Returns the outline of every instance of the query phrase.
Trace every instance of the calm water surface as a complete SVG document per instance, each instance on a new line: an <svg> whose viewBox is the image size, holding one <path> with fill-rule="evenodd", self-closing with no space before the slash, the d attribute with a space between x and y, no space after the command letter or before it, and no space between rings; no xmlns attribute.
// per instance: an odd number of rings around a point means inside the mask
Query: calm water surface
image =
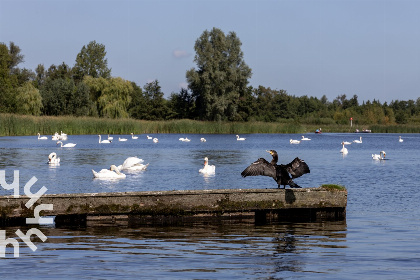
<svg viewBox="0 0 420 280"><path fill-rule="evenodd" d="M67 142L77 143L76 148L60 148L51 140L37 140L37 136L27 137L0 137L0 170L6 170L6 176L10 183L13 179L13 170L20 170L20 188L34 175L38 180L33 188L48 187L47 193L84 193L130 191L238 188L274 188L277 184L269 177L240 177L241 171L259 157L271 158L264 150L275 149L279 154L280 162L287 163L297 156L306 161L312 172L294 181L303 187L316 187L325 183L341 184L348 188L347 220L337 222L252 224L244 223L195 224L186 226L166 227L59 229L52 226L40 226L41 231L49 238L46 242L35 242L38 249L34 252L22 245L19 258L12 258L11 249L6 258L0 259L0 274L3 279L137 279L141 277L151 279L375 279L418 279L420 274L420 219L418 183L420 140L420 134L403 134L404 143L399 143L397 134L305 134L313 140L296 145L289 144L290 138L300 139L302 135L278 134L256 134L242 135L247 141L236 141L235 135L192 135L158 134L159 143L154 143L143 135L134 141L127 135L128 141L99 144L97 135L70 135ZM113 164L120 165L128 156L138 156L150 165L145 172L127 174L125 179L110 181L93 179L92 170L98 171ZM211 164L216 165L216 175L207 177L198 173L206 156ZM359 138L363 135L363 143L348 145L349 154L343 157L339 152L342 141L351 141ZM51 167L46 163L50 152L56 152L61 159L61 166ZM386 151L387 161L378 162L371 160L371 154ZM13 238L17 228L9 227L6 235ZM187 136L192 142L180 142L178 138ZM1 190L0 194L10 194L10 191ZM200 142L200 137L205 137L207 142Z"/></svg>

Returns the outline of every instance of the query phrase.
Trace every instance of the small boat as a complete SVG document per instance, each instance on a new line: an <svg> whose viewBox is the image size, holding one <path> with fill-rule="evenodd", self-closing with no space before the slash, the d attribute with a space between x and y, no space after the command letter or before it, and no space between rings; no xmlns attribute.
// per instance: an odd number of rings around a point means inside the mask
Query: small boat
<svg viewBox="0 0 420 280"><path fill-rule="evenodd" d="M322 133L322 129L320 128L315 130L315 134L321 134Z"/></svg>

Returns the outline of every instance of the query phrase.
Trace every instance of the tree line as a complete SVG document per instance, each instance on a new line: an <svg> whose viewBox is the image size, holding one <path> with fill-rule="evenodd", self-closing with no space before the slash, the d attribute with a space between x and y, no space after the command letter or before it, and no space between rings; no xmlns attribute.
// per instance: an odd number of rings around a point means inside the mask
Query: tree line
<svg viewBox="0 0 420 280"><path fill-rule="evenodd" d="M248 85L252 74L251 68L245 63L240 41L235 32L225 33L219 29L205 30L196 41L194 46L196 67L186 71L187 88L171 93L169 99L165 98L158 80L147 83L142 87L131 81L118 77L113 77L107 63L105 45L92 41L84 46L77 55L73 67L63 63L46 68L41 63L34 70L18 67L25 60L21 50L15 43L0 43L0 113L11 113L31 115L59 116L63 115L78 116L89 116L109 118L128 118L152 120L189 119L215 121L258 121L271 122L292 121L317 124L347 124L352 117L354 124L399 124L420 122L420 99L404 101L396 100L388 104L376 100L359 103L357 95L349 96L342 94L330 102L325 95L320 98L305 95L300 97L288 94L286 90L280 90L262 86L254 87Z"/></svg>

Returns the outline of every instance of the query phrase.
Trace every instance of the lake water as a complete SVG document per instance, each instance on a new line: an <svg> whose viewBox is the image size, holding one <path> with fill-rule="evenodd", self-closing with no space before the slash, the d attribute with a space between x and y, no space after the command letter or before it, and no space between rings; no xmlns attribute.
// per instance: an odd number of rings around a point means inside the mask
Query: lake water
<svg viewBox="0 0 420 280"><path fill-rule="evenodd" d="M302 135L284 134L248 134L245 141L237 141L235 135L199 135L157 134L151 136L159 138L159 143L154 143L141 134L136 141L125 135L127 142L114 141L110 144L98 144L98 135L70 135L67 141L78 144L73 148L60 148L53 140L37 140L37 136L25 137L0 137L0 170L5 170L7 182L13 181L13 170L19 170L20 188L34 176L38 179L33 188L45 186L48 194L202 189L259 188L276 188L276 182L267 176L241 178L240 172L259 157L272 158L265 150L273 149L278 151L280 163L287 163L297 156L306 161L312 172L294 180L303 187L317 187L326 183L342 184L348 189L347 220L334 222L290 223L277 222L264 225L241 223L194 224L183 226L156 226L132 228L116 227L95 227L84 229L60 228L48 225L38 227L49 238L44 242L34 242L38 249L34 252L21 245L19 258L13 258L12 250L8 246L6 258L0 259L0 274L2 279L137 279L142 277L151 279L418 279L420 274L420 217L419 170L420 134L403 134L404 143L399 143L397 134L325 134L305 134L312 141L303 141L298 145L290 145L289 139L300 139ZM128 173L125 179L108 181L93 179L92 170L98 171L113 164L120 165L129 156L137 156L150 165L146 171L138 173ZM216 175L204 176L197 171L202 167L204 157L208 157L210 164L216 165ZM352 141L363 136L363 143L347 145L349 152L345 157L340 152L342 141ZM59 166L52 167L47 164L48 154L55 151L62 161ZM372 161L371 154L385 150L388 161ZM8 227L6 236L13 237L17 228ZM0 195L11 195L10 191L0 189ZM181 137L188 137L192 142L177 141ZM200 142L200 137L205 137L208 141Z"/></svg>

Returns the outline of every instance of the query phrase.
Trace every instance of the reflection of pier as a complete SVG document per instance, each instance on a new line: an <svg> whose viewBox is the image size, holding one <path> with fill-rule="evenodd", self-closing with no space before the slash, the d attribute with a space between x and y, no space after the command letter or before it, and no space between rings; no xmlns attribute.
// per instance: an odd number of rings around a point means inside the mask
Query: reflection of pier
<svg viewBox="0 0 420 280"><path fill-rule="evenodd" d="M287 189L231 189L209 190L165 191L141 192L70 194L43 195L29 210L24 206L28 199L25 195L18 198L7 196L0 197L1 224L26 224L26 218L34 218L34 210L37 205L46 204L53 204L53 210L42 210L39 215L54 216L56 225L67 224L89 225L94 224L119 225L142 224L159 224L205 220L205 221L226 219L233 220L246 220L251 219L255 222L264 222L271 219L304 220L315 220L319 219L340 220L345 219L347 200L347 190L317 188Z"/></svg>

